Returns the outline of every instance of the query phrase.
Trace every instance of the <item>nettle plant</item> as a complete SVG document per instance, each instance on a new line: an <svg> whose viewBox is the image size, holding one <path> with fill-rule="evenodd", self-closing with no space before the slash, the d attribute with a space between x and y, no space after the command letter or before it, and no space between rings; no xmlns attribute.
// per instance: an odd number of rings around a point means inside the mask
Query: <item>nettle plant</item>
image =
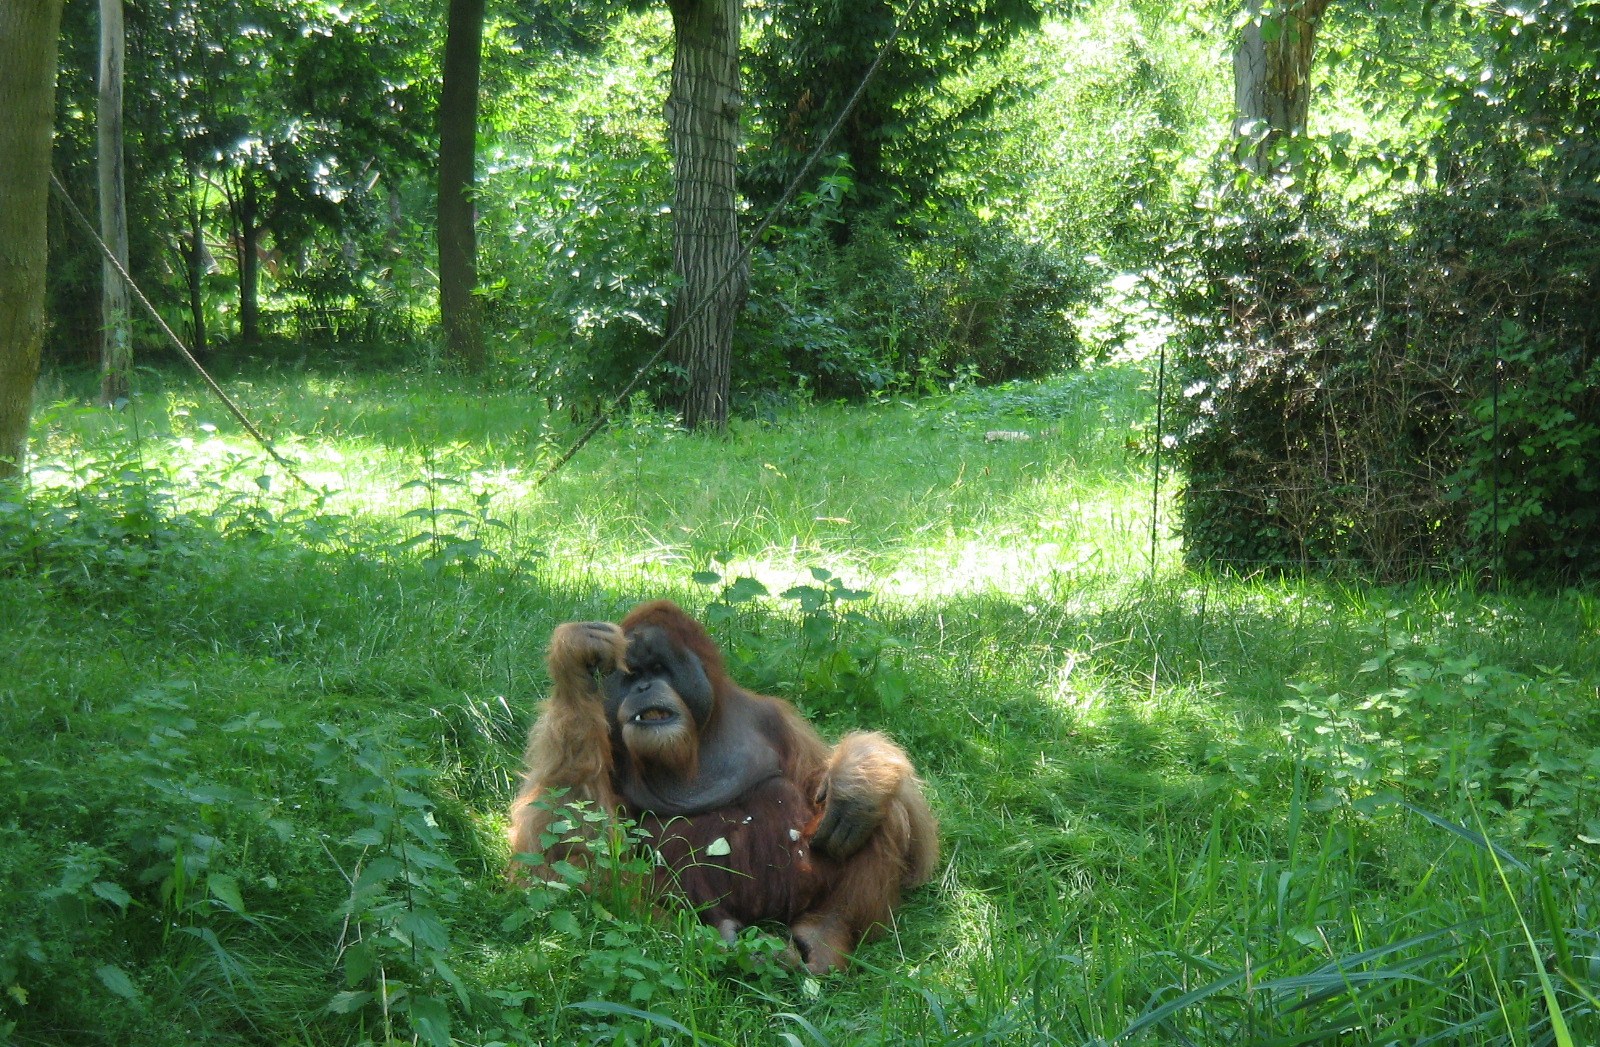
<svg viewBox="0 0 1600 1047"><path fill-rule="evenodd" d="M145 463L136 447L122 446L84 454L73 460L40 462L35 472L49 481L30 487L23 497L0 497L0 539L5 543L7 570L25 570L79 589L108 591L149 578L168 560L194 558L204 554L196 515L177 511L177 497L167 473Z"/></svg>
<svg viewBox="0 0 1600 1047"><path fill-rule="evenodd" d="M424 457L422 475L401 485L400 489L421 491L424 503L402 514L401 519L415 522L416 531L393 547L398 554L420 551L424 568L431 574L438 574L453 566L463 570L494 560L497 554L488 545L493 532L507 530L509 525L492 514L493 493L483 486L474 484L472 463L464 463L464 472L450 468L452 453L437 455L430 450ZM471 509L450 503L451 492L465 492L470 499Z"/></svg>
<svg viewBox="0 0 1600 1047"><path fill-rule="evenodd" d="M1532 675L1447 651L1400 628L1400 610L1388 609L1367 629L1376 651L1359 669L1369 686L1347 694L1310 681L1290 684L1298 696L1282 703L1289 715L1283 731L1300 760L1322 780L1319 806L1368 812L1399 800L1446 811L1463 822L1492 817L1502 831L1560 860L1572 850L1600 843L1600 749L1583 742L1595 713L1588 703L1571 700L1580 684L1565 672L1541 669Z"/></svg>
<svg viewBox="0 0 1600 1047"><path fill-rule="evenodd" d="M906 646L879 621L849 606L872 598L872 592L852 588L826 568L814 566L808 569L812 582L784 589L776 598L793 602L799 617L798 641L790 644L798 668L797 688L806 695L868 695L892 712L909 695L910 685L904 662ZM717 596L707 608L705 618L709 625L729 633L729 652L759 676L763 669L755 660L768 663L775 642L758 636L745 608L773 595L763 583L750 577L725 578L720 571L708 568L693 575L695 583L720 587ZM725 568L728 554L714 554L712 563Z"/></svg>
<svg viewBox="0 0 1600 1047"><path fill-rule="evenodd" d="M296 832L276 803L245 783L249 770L220 779L201 739L205 733L193 708L195 685L179 679L139 687L127 699L105 710L104 721L113 729L95 754L66 766L43 760L13 769L63 841L52 859L54 881L39 893L40 901L11 926L0 949L0 978L12 999L25 1005L32 986L93 996L104 990L138 1013L164 978L147 960L158 949L182 979L247 1011L258 992L251 959L239 948L242 941L275 933L246 903L253 892L278 886L279 856ZM248 762L273 749L283 725L269 715L253 711L218 724L232 751ZM108 797L84 799L79 780L120 783Z"/></svg>
<svg viewBox="0 0 1600 1047"><path fill-rule="evenodd" d="M404 757L404 745L380 740L370 731L349 732L322 724L323 741L311 751L317 780L334 792L340 807L355 820L356 828L340 840L336 855L350 892L339 913L341 923L338 950L346 987L327 1004L331 1014L346 1015L375 1011L386 1042L393 1042L403 1029L421 1043L444 1047L451 1043L452 997L464 1011L471 1009L465 985L449 962L451 943L446 916L460 897L463 877L448 854L449 842L434 816L434 804L425 791L435 772Z"/></svg>
<svg viewBox="0 0 1600 1047"><path fill-rule="evenodd" d="M647 1042L651 1026L700 1038L661 1011L696 991L700 983L735 977L760 981L777 975L783 969L776 960L784 942L753 927L730 945L686 906L672 904L673 895L657 893L657 862L649 833L630 819L620 819L586 801L567 801L560 789L541 800L560 812L540 837L539 865L550 875L529 880L500 929L511 938L535 942L537 975L554 979L571 1002L552 999L549 989L527 988L526 976L517 988L488 990L503 1026L495 1035L527 1034L537 1039L538 1026L548 1028L552 1002L558 1006L569 1037L586 1042ZM586 860L543 863L542 856L551 849L582 843ZM704 861L717 862L717 852L709 849Z"/></svg>

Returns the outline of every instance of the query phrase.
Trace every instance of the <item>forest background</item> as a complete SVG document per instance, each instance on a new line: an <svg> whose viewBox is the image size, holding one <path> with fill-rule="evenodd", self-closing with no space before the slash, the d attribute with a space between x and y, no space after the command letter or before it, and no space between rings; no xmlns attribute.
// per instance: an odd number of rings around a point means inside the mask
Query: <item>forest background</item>
<svg viewBox="0 0 1600 1047"><path fill-rule="evenodd" d="M674 245L684 147L665 115L689 14L717 3L72 2L62 6L53 170L80 205L107 201L107 156L124 155L125 247L107 237L159 314L277 445L263 453L137 309L59 197L49 210L48 327L22 471L0 503L0 632L14 665L1 685L0 1035L16 1042L1581 1043L1600 1037L1597 850L1600 846L1600 319L1598 315L1600 4L1186 4L926 1L789 207L773 209L906 11L906 4L743 3L732 234L774 217L731 286L720 402L696 357L672 355L620 395L677 324L695 275ZM761 937L724 950L683 914L652 915L626 889L507 891L500 829L551 626L661 594L705 614L744 683L795 698L826 732L887 728L924 768L946 832L947 866L849 976L820 983L781 970ZM599 418L610 424L547 484L540 477ZM464 39L476 108L464 140L458 118ZM121 86L122 134L107 135L110 82Z"/></svg>

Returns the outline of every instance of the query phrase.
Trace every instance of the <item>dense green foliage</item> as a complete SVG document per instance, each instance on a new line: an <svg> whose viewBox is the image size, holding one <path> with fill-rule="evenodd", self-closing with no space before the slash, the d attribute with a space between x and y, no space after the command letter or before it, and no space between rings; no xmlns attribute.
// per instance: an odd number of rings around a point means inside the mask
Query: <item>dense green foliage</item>
<svg viewBox="0 0 1600 1047"><path fill-rule="evenodd" d="M1230 7L932 0L839 148L756 248L734 364L735 416L724 439L687 434L661 407L676 376L661 368L624 404L616 394L658 346L673 284L664 101L673 45L663 4L528 0L490 8L478 207L490 373L470 381L436 368L429 110L437 87L438 5L297 0L165 1L130 7L129 118L135 271L180 330L207 333L216 366L315 489L272 466L185 374L145 367L123 411L75 407L99 263L59 222L52 232L53 343L27 483L0 497L0 1039L21 1044L940 1044L1391 1043L1492 1045L1600 1042L1600 598L1600 355L1600 169L1591 132L1600 89L1600 3L1541 0L1514 8L1334 3L1321 27L1309 134L1285 140L1278 178L1254 182L1228 161ZM625 833L588 882L509 888L502 831L551 627L665 595L704 615L742 683L794 699L826 735L881 727L913 753L943 824L946 863L848 975L818 982L783 969L767 936L726 948L688 913L641 898ZM751 2L746 38L745 228L751 230L904 5ZM93 5L69 6L57 158L70 189L90 198ZM242 346L239 319L245 226L260 231L265 337ZM613 423L545 487L534 481L598 411Z"/></svg>
<svg viewBox="0 0 1600 1047"><path fill-rule="evenodd" d="M1116 271L1138 271L1151 265L1177 219L1174 205L1194 184L1204 160L1217 146L1217 118L1223 110L1226 80L1215 63L1212 40L1193 22L1180 22L1131 4L1113 2L1087 6L1070 21L1053 22L1016 43L1007 57L972 75L980 81L996 81L1009 100L988 122L985 142L968 146L982 160L951 171L945 189L981 212L1001 218L1030 241L1048 244L1062 252L1095 259Z"/></svg>
<svg viewBox="0 0 1600 1047"><path fill-rule="evenodd" d="M1328 57L1352 65L1351 91L1403 108L1372 83L1396 68L1393 32L1442 68L1432 77L1411 76L1405 114L1358 139L1345 132L1289 143L1293 174L1271 187L1237 184L1196 189L1196 207L1162 266L1166 295L1183 329L1179 451L1189 487L1182 514L1189 555L1250 570L1265 564L1339 564L1392 577L1434 570L1592 577L1600 548L1600 312L1600 158L1586 137L1600 103L1600 11L1592 4L1539 3L1516 11L1458 12L1459 25L1400 30L1353 21Z"/></svg>
<svg viewBox="0 0 1600 1047"><path fill-rule="evenodd" d="M1092 288L1090 268L1047 246L1021 239L1001 223L959 211L915 232L875 218L857 222L848 245L838 246L816 226L786 231L783 249L773 252L756 271L750 310L738 340L741 387L747 392L795 386L829 396L932 391L979 381L992 382L1056 373L1079 362L1080 344L1070 316Z"/></svg>
<svg viewBox="0 0 1600 1047"><path fill-rule="evenodd" d="M805 409L712 440L637 413L606 435L548 489L530 489L541 427L518 395L383 380L264 374L236 384L297 438L288 449L325 495L305 496L246 447L195 388L145 392L136 420L61 405L41 418L42 459L31 489L0 511L0 640L13 655L0 692L7 731L0 743L0 1022L13 1043L460 1043L815 1043L1257 1042L1272 1038L1484 1044L1538 1041L1552 1028L1535 963L1549 968L1553 1000L1579 1040L1596 1036L1595 843L1600 837L1600 737L1586 697L1600 684L1600 606L1589 593L1484 595L1447 587L1386 591L1190 574L1169 542L1150 550L1148 463L1128 446L1151 405L1147 371L1119 368L907 404ZM850 974L818 984L772 965L766 939L727 950L683 913L643 908L622 881L587 892L506 889L501 830L523 732L542 684L541 645L559 620L616 616L636 599L668 593L704 613L750 686L795 697L830 736L860 725L888 729L917 756L943 822L948 864Z"/></svg>
<svg viewBox="0 0 1600 1047"><path fill-rule="evenodd" d="M1183 512L1188 555L1250 569L1263 564L1359 564L1391 577L1432 568L1586 575L1600 557L1600 317L1600 225L1591 209L1568 202L1525 203L1485 188L1419 196L1409 206L1357 225L1326 206L1302 206L1269 194L1213 211L1174 262L1183 267L1171 297L1186 316L1184 428L1180 449L1188 484Z"/></svg>
<svg viewBox="0 0 1600 1047"><path fill-rule="evenodd" d="M130 24L130 152L137 157L130 189L136 273L166 315L201 350L220 346L261 356L381 350L425 356L433 334L432 158L426 151L439 75L437 13L369 2L332 7L290 0L232 0L224 5L160 4L139 11ZM485 51L487 175L482 187L488 332L500 371L522 377L551 399L587 412L617 392L658 342L671 295L671 169L661 117L672 47L662 4L549 5L530 1L496 10ZM957 75L995 57L1038 14L1028 3L970 4L929 3L838 149L832 182L825 217L805 209L783 220L795 228L760 252L756 267L828 266L812 276L826 284L860 283L860 273L806 240L825 234L838 245L853 218L894 197L883 223L898 268L867 283L923 298L927 322L903 332L920 347L900 366L895 348L871 347L859 362L803 352L777 366L743 360L739 384L750 393L792 392L798 385L854 394L883 387L882 373L971 373L992 382L1074 358L1064 307L1079 303L1088 287L1079 279L1046 289L1064 263L1053 258L1008 302L996 293L1039 250L991 220L979 234L943 231L944 218L918 210L937 191L940 172L986 161L955 144L957 123L971 133L988 103L964 102L964 122L941 110L912 118L944 95L999 96L998 80L964 81ZM794 7L752 8L749 132L745 179L755 201L771 203L764 174L794 173L767 128L774 112L799 105L800 79L858 77L866 68L826 69L829 34ZM92 196L94 29L91 8L79 8L68 27L61 100L62 168L80 200ZM71 362L91 356L98 261L92 246L61 224L53 251L54 358ZM859 143L899 140L911 134L918 159L886 164L849 155ZM900 326L892 310L826 317L853 337L869 327ZM791 343L767 326L758 304L745 330L751 341L785 353ZM960 252L963 275L917 257L930 238L943 255ZM654 401L666 403L674 375L663 369L647 384ZM261 330L244 331L245 301L261 294ZM851 35L868 61L887 33ZM893 24L896 12L882 5L861 15ZM167 348L142 333L144 355ZM259 256L260 276L247 272L246 256ZM781 57L786 75L760 73ZM896 230L894 223L915 214L916 227ZM900 288L907 275L926 287Z"/></svg>
<svg viewBox="0 0 1600 1047"><path fill-rule="evenodd" d="M881 0L850 3L786 0L754 5L756 35L747 74L756 103L754 143L744 180L753 199L764 205L776 200L841 112L898 26L901 33L831 147L852 171L857 185L843 206L847 219L876 211L902 213L941 193L944 174L972 162L974 140L985 134L984 122L1005 90L1002 81L962 78L985 59L1000 54L1021 31L1039 26L1040 0L924 0L910 21L903 21L904 6Z"/></svg>
<svg viewBox="0 0 1600 1047"><path fill-rule="evenodd" d="M662 19L634 17L621 21L610 45L594 53L552 56L500 102L509 121L479 193L485 219L480 264L492 350L501 367L555 402L589 410L619 390L660 342L670 289L671 230L664 218L671 195L670 163L661 119L671 55L668 30Z"/></svg>
<svg viewBox="0 0 1600 1047"><path fill-rule="evenodd" d="M265 230L266 334L329 343L358 338L374 341L412 334L412 320L392 307L406 266L395 257L404 241L399 202L417 175L426 175L438 66L439 26L403 5L368 3L341 6L297 0L174 0L128 6L127 111L132 268L173 323L204 350L209 337L238 337L240 255L247 225ZM73 4L65 14L55 162L82 205L93 214L97 23L94 4ZM99 318L94 314L100 255L62 218L51 236L54 355L72 362L93 354ZM198 327L188 305L188 280L198 280L205 314ZM140 345L166 348L149 333Z"/></svg>
<svg viewBox="0 0 1600 1047"><path fill-rule="evenodd" d="M1072 315L1092 293L1097 272L1084 262L1081 238L1025 236L1018 225L962 203L862 213L860 182L852 166L837 159L775 227L752 259L751 298L739 324L733 367L735 394L746 406L801 392L832 397L935 388L970 379L991 382L1045 374L1075 362L1080 354ZM504 107L518 117L507 129L483 193L487 229L483 268L500 362L553 402L590 412L621 387L658 344L667 300L670 240L662 203L670 196L668 157L658 113L664 97L671 42L662 18L643 14L618 21L604 47L546 58Z"/></svg>

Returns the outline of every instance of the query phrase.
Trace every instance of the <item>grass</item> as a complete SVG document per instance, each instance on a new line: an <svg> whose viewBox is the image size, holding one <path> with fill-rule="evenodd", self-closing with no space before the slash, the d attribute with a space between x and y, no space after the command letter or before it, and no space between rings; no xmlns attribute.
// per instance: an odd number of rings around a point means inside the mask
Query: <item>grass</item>
<svg viewBox="0 0 1600 1047"><path fill-rule="evenodd" d="M1349 1043L1531 1044L1599 1041L1600 595L1591 590L1485 593L1458 582L1386 590L1351 580L1214 576L1185 569L1163 512L1153 552L1146 374L1118 366L1025 386L855 407L815 405L736 425L724 440L683 434L647 411L626 416L543 489L532 482L569 433L517 394L426 376L259 374L230 383L324 496L302 495L186 380L151 372L133 413L76 409L63 386L39 415L32 486L0 509L0 718L0 1039L22 1044L421 1043ZM621 891L508 891L500 832L552 625L576 617L612 617L657 594L709 614L743 683L794 698L829 735L862 725L890 730L919 761L943 823L947 864L847 976L815 982L764 963L764 941L725 951L682 912L650 913Z"/></svg>

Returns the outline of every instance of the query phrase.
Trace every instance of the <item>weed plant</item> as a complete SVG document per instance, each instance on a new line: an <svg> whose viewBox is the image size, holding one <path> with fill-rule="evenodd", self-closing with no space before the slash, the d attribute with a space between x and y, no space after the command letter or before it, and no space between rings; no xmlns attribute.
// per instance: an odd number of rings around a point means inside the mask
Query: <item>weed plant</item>
<svg viewBox="0 0 1600 1047"><path fill-rule="evenodd" d="M544 488L532 483L566 433L517 395L431 378L282 373L232 383L316 489L309 495L263 458L195 387L161 374L120 414L55 405L40 414L30 484L0 503L0 1040L22 1044L1165 1044L1561 1044L1599 1041L1600 596L1591 590L1486 593L1438 582L1400 590L1307 577L1217 578L1185 568L1163 511L1153 530L1148 375L1132 364L912 403L806 407L735 425L726 439L688 434L646 410L627 414ZM915 755L943 823L946 865L846 975L817 981L776 965L772 940L753 935L730 950L685 912L630 895L626 839L593 873L532 890L506 886L502 828L525 729L543 687L542 646L556 622L617 616L637 600L666 594L706 617L747 685L791 697L831 736L858 726L887 729Z"/></svg>

